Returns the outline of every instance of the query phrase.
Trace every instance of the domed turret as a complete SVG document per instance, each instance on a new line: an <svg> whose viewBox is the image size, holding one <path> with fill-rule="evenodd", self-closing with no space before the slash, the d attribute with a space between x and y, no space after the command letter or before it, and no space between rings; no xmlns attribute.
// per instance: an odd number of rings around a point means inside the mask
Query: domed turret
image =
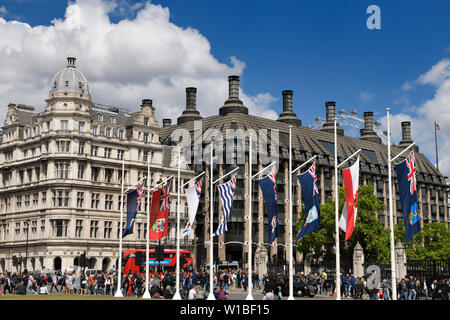
<svg viewBox="0 0 450 320"><path fill-rule="evenodd" d="M57 72L53 79L51 84L51 88L49 94L50 97L73 95L77 95L77 96L90 99L89 88L87 80L83 73L78 69L77 70L75 63L77 58L71 57L67 58L68 63L67 67Z"/></svg>

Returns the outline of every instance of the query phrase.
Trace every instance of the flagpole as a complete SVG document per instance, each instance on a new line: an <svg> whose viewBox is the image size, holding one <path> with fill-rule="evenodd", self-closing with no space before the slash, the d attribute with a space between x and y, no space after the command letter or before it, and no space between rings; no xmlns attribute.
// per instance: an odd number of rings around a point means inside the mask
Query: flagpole
<svg viewBox="0 0 450 320"><path fill-rule="evenodd" d="M338 207L339 207L338 200L338 169L337 146L337 120L338 119L334 118L334 148L335 170L335 226L336 240L335 244L336 254L336 300L341 300L341 295L340 272L340 257L339 236L339 227L338 220L339 222Z"/></svg>
<svg viewBox="0 0 450 320"><path fill-rule="evenodd" d="M294 300L293 291L293 248L292 221L293 211L292 178L292 127L290 124L289 129L289 186L289 234L289 242L290 240L289 247L289 295L288 300Z"/></svg>
<svg viewBox="0 0 450 320"><path fill-rule="evenodd" d="M434 122L435 138L435 143L436 159L436 167L439 172L439 165L438 154L437 137L436 122Z"/></svg>
<svg viewBox="0 0 450 320"><path fill-rule="evenodd" d="M392 193L392 166L391 153L390 130L390 108L386 108L387 114L387 130L388 152L388 176L389 198L389 214L390 236L390 244L391 266L391 272L392 294L392 299L397 301L397 289L396 268L396 264L394 236L393 212Z"/></svg>
<svg viewBox="0 0 450 320"><path fill-rule="evenodd" d="M213 291L213 140L211 137L210 154L210 255L209 260L210 264L209 287L209 294L207 300L216 300Z"/></svg>
<svg viewBox="0 0 450 320"><path fill-rule="evenodd" d="M249 189L249 208L248 219L249 223L248 232L248 242L249 240L248 251L248 294L245 300L254 300L252 293L252 178L251 180L252 174L252 136L250 133L249 138L249 171L248 175Z"/></svg>
<svg viewBox="0 0 450 320"><path fill-rule="evenodd" d="M180 244L179 246L180 238L180 201L181 183L181 179L180 175L181 169L181 147L179 147L178 150L178 181L177 208L177 228L176 235L177 239L176 260L176 291L173 297L173 300L181 300L181 296L179 292L180 276L180 264L179 266L180 255L179 250L180 252Z"/></svg>
<svg viewBox="0 0 450 320"><path fill-rule="evenodd" d="M122 232L123 216L124 194L124 157L125 159L124 154L122 157L122 173L121 194L121 213L119 231L119 262L117 267L118 273L118 286L115 295L115 297L123 297L121 286L122 280L121 282L122 272Z"/></svg>
<svg viewBox="0 0 450 320"><path fill-rule="evenodd" d="M151 298L149 290L149 243L150 221L150 183L149 179L150 175L150 164L149 159L150 157L148 155L147 160L147 170L148 168L147 177L147 225L146 246L146 276L145 291L143 295L143 298L149 299Z"/></svg>

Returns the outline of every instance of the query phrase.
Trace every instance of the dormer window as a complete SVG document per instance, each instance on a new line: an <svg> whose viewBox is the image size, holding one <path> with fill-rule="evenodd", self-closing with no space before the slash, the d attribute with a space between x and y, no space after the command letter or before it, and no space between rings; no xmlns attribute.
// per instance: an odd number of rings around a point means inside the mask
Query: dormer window
<svg viewBox="0 0 450 320"><path fill-rule="evenodd" d="M117 120L115 115L111 115L111 122L112 124L116 124L117 121L115 120Z"/></svg>
<svg viewBox="0 0 450 320"><path fill-rule="evenodd" d="M149 118L148 117L144 117L144 125L147 126L149 121Z"/></svg>
<svg viewBox="0 0 450 320"><path fill-rule="evenodd" d="M103 113L98 113L97 116L98 121L103 121Z"/></svg>

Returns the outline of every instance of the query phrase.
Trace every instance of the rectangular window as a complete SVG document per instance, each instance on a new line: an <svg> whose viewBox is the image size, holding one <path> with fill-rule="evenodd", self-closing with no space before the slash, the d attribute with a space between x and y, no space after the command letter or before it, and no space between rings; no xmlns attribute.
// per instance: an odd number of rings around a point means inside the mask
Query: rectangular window
<svg viewBox="0 0 450 320"><path fill-rule="evenodd" d="M91 180L93 181L97 181L99 180L100 168L98 167L91 167Z"/></svg>
<svg viewBox="0 0 450 320"><path fill-rule="evenodd" d="M17 238L20 234L20 222L16 222L15 225L15 234Z"/></svg>
<svg viewBox="0 0 450 320"><path fill-rule="evenodd" d="M149 134L148 133L144 133L144 142L148 142Z"/></svg>
<svg viewBox="0 0 450 320"><path fill-rule="evenodd" d="M144 151L143 154L143 161L146 162L147 162L148 158L149 151Z"/></svg>
<svg viewBox="0 0 450 320"><path fill-rule="evenodd" d="M98 154L98 146L91 146L91 156L97 156Z"/></svg>
<svg viewBox="0 0 450 320"><path fill-rule="evenodd" d="M63 152L65 153L70 152L70 141L68 140L59 140L61 141L57 141L57 148L58 152Z"/></svg>
<svg viewBox="0 0 450 320"><path fill-rule="evenodd" d="M105 194L105 210L112 210L113 200L113 195L111 194Z"/></svg>
<svg viewBox="0 0 450 320"><path fill-rule="evenodd" d="M117 150L117 158L118 160L122 160L124 156L124 150Z"/></svg>
<svg viewBox="0 0 450 320"><path fill-rule="evenodd" d="M69 220L57 219L53 220L51 220L52 230L52 237L67 237L67 233Z"/></svg>
<svg viewBox="0 0 450 320"><path fill-rule="evenodd" d="M32 239L36 239L37 235L37 220L33 220L32 222L31 220L31 235L30 235Z"/></svg>
<svg viewBox="0 0 450 320"><path fill-rule="evenodd" d="M80 141L79 143L78 154L84 154L85 144L85 142L84 141Z"/></svg>
<svg viewBox="0 0 450 320"><path fill-rule="evenodd" d="M80 121L79 124L79 132L84 132L85 130L85 122Z"/></svg>
<svg viewBox="0 0 450 320"><path fill-rule="evenodd" d="M43 192L42 193L42 205L45 206L47 197L47 192L45 191Z"/></svg>
<svg viewBox="0 0 450 320"><path fill-rule="evenodd" d="M94 209L98 209L99 205L99 201L100 195L99 193L92 193L91 198L91 208Z"/></svg>
<svg viewBox="0 0 450 320"><path fill-rule="evenodd" d="M33 205L35 208L38 207L38 199L39 195L38 193L34 193L33 196Z"/></svg>
<svg viewBox="0 0 450 320"><path fill-rule="evenodd" d="M100 221L95 220L91 220L90 227L90 238L97 238L98 236L98 222Z"/></svg>
<svg viewBox="0 0 450 320"><path fill-rule="evenodd" d="M123 135L124 131L122 130L120 130L119 133L119 139L123 139Z"/></svg>
<svg viewBox="0 0 450 320"><path fill-rule="evenodd" d="M111 128L107 127L106 130L106 137L111 137Z"/></svg>
<svg viewBox="0 0 450 320"><path fill-rule="evenodd" d="M112 229L112 221L104 221L104 238L107 239L111 239Z"/></svg>
<svg viewBox="0 0 450 320"><path fill-rule="evenodd" d="M83 225L83 220L79 219L77 219L76 222L75 236L76 238L80 238L82 237Z"/></svg>
<svg viewBox="0 0 450 320"><path fill-rule="evenodd" d="M56 177L59 179L68 179L69 165L68 163L64 162L58 162L55 164L56 172Z"/></svg>
<svg viewBox="0 0 450 320"><path fill-rule="evenodd" d="M148 117L144 117L144 125L147 126L149 122L149 118Z"/></svg>
<svg viewBox="0 0 450 320"><path fill-rule="evenodd" d="M113 174L114 170L112 169L108 169L107 167L104 171L105 177L105 182L111 183L113 179L111 178L113 178Z"/></svg>
<svg viewBox="0 0 450 320"><path fill-rule="evenodd" d="M97 128L99 128L95 125L93 126L92 127L92 133L93 135L97 135Z"/></svg>
<svg viewBox="0 0 450 320"><path fill-rule="evenodd" d="M45 236L45 219L42 219L41 222L41 237L44 238Z"/></svg>
<svg viewBox="0 0 450 320"><path fill-rule="evenodd" d="M25 195L25 199L24 204L25 202L25 207L28 209L30 205L30 195L28 194L29 195Z"/></svg>
<svg viewBox="0 0 450 320"><path fill-rule="evenodd" d="M28 156L28 150L23 150L23 157L25 160Z"/></svg>
<svg viewBox="0 0 450 320"><path fill-rule="evenodd" d="M68 120L61 120L60 123L60 129L63 131L68 131Z"/></svg>
<svg viewBox="0 0 450 320"><path fill-rule="evenodd" d="M84 202L84 192L77 192L77 207L79 208L83 208Z"/></svg>
<svg viewBox="0 0 450 320"><path fill-rule="evenodd" d="M111 157L111 153L112 149L110 148L104 148L104 156L105 158L109 158Z"/></svg>
<svg viewBox="0 0 450 320"><path fill-rule="evenodd" d="M116 122L117 118L116 115L111 115L111 122L112 124L116 124L117 120Z"/></svg>
<svg viewBox="0 0 450 320"><path fill-rule="evenodd" d="M53 190L53 206L56 207L68 207L69 205L69 190L59 189L55 190Z"/></svg>
<svg viewBox="0 0 450 320"><path fill-rule="evenodd" d="M22 196L17 196L16 201L16 205L17 209L21 209L22 201Z"/></svg>
<svg viewBox="0 0 450 320"><path fill-rule="evenodd" d="M84 179L85 168L85 164L79 164L78 167L78 179Z"/></svg>
<svg viewBox="0 0 450 320"><path fill-rule="evenodd" d="M120 222L118 222L117 225L117 239L119 239L120 231ZM126 224L127 223L123 222L122 227L122 234L124 230L126 225Z"/></svg>
<svg viewBox="0 0 450 320"><path fill-rule="evenodd" d="M141 239L142 227L142 223L137 223L137 239Z"/></svg>

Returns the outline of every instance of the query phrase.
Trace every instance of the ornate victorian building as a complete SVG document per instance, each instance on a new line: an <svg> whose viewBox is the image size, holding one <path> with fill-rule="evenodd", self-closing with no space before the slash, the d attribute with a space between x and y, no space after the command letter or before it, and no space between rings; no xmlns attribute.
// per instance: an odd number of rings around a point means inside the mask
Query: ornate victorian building
<svg viewBox="0 0 450 320"><path fill-rule="evenodd" d="M143 99L140 111L125 113L116 108L97 105L91 101L88 82L82 72L76 68L75 58L69 57L67 67L57 73L53 78L45 110L37 114L32 106L10 104L3 127L0 148L0 270L18 271L26 267L30 270L54 269L63 271L74 265L79 265L79 255L86 250L90 268L109 270L117 266L119 237L121 183L124 178L125 189L147 175L147 159L150 164L150 186L171 175L177 176L177 164L172 162L172 148L160 144L158 124L155 120L155 108L150 99ZM137 248L145 249L147 226L146 221L147 193L144 187L145 196L134 225L134 233L124 238L124 251ZM172 197L169 221L169 236L161 242L166 246L174 247L176 219L176 178L172 182ZM183 163L182 172L182 182L194 176ZM183 248L193 249L193 236L182 241ZM12 265L12 255L23 258L23 263L19 268ZM181 225L185 223L187 216L182 196ZM125 174L122 178L122 158L125 162ZM124 213L126 219L126 203Z"/></svg>

